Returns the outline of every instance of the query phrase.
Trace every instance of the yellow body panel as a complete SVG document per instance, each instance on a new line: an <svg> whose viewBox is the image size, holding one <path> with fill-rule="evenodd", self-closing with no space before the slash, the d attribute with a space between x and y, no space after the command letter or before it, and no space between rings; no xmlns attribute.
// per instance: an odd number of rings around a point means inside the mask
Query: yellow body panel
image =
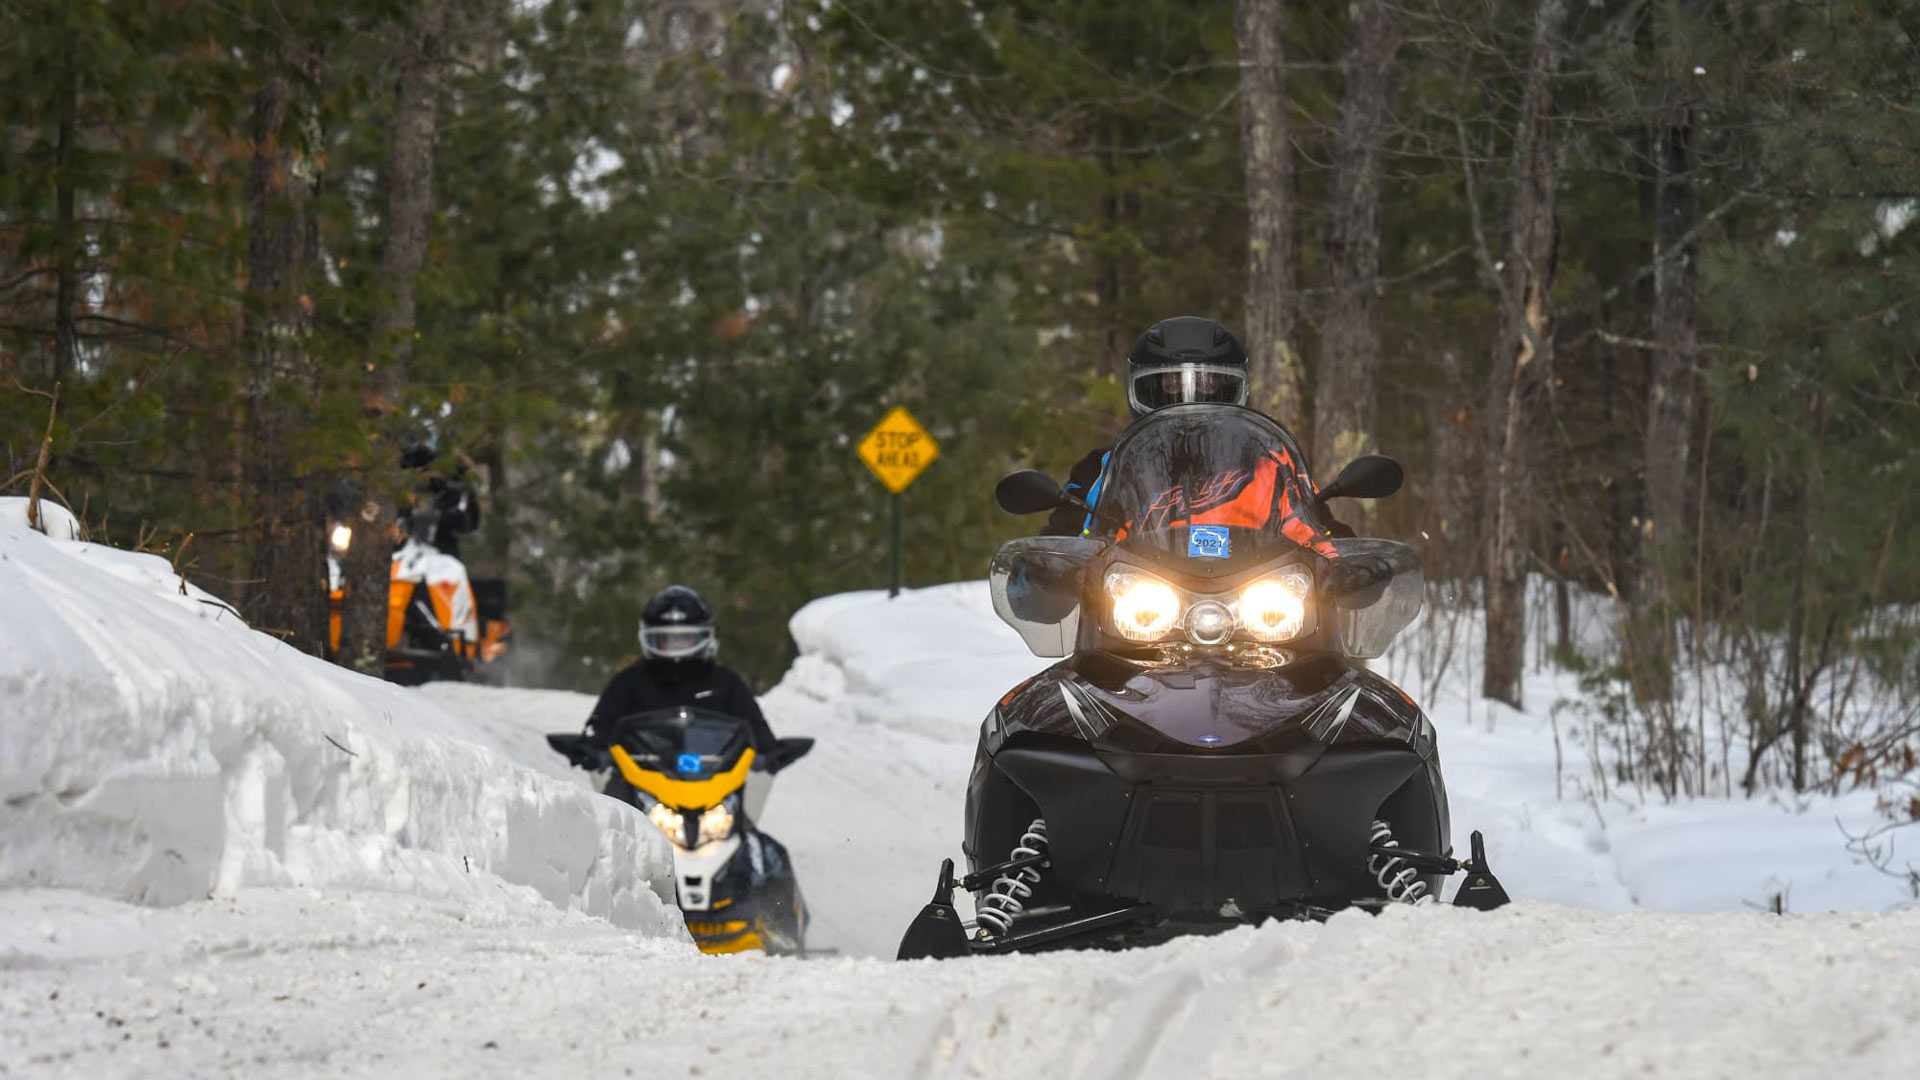
<svg viewBox="0 0 1920 1080"><path fill-rule="evenodd" d="M689 933L697 937L715 937L739 934L749 929L749 923L745 920L706 921L693 919L685 921Z"/></svg>
<svg viewBox="0 0 1920 1080"><path fill-rule="evenodd" d="M755 951L766 952L765 944L758 932L748 932L736 938L720 941L707 941L696 939L696 944L704 954L721 955Z"/></svg>
<svg viewBox="0 0 1920 1080"><path fill-rule="evenodd" d="M693 781L679 780L657 772L642 769L621 745L613 745L610 753L622 775L634 788L646 792L668 806L684 811L700 811L714 806L743 785L754 758L754 751L750 748L743 751L741 757L734 767L705 780Z"/></svg>
<svg viewBox="0 0 1920 1080"><path fill-rule="evenodd" d="M751 951L766 951L764 940L757 929L749 929L749 923L743 919L717 922L687 921L687 928L702 952L713 955L730 954Z"/></svg>

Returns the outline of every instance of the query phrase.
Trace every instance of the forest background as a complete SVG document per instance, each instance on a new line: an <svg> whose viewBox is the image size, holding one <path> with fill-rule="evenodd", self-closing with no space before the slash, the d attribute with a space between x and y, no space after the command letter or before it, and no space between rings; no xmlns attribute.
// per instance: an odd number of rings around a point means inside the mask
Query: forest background
<svg viewBox="0 0 1920 1080"><path fill-rule="evenodd" d="M1913 769L1920 744L1920 546L1912 542L1920 444L1920 4L1807 0L1058 0L352 0L309 6L247 0L0 0L0 422L7 489L68 502L98 539L155 552L300 649L323 648L328 514L346 512L377 536L415 480L398 467L399 448L426 440L484 494L485 520L461 554L512 586L519 682L592 689L633 653L637 607L660 584L694 584L718 605L727 659L765 688L792 658L785 619L810 597L885 583L889 504L852 447L890 407L906 405L941 442L941 458L907 493L907 582L977 578L996 542L1031 528L991 507L992 481L1014 467L1065 468L1125 424L1124 351L1158 317L1204 313L1239 330L1254 358L1256 403L1302 434L1322 481L1353 455L1377 449L1408 464L1409 491L1362 512L1366 529L1419 547L1437 615L1474 612L1483 693L1519 707L1529 663L1575 669L1621 776L1673 793L1846 786ZM1708 692L1738 727L1738 758L1708 745ZM1572 612L1595 596L1607 614L1601 641L1581 639ZM384 552L362 543L349 581L385 582ZM340 659L369 665L363 608Z"/></svg>

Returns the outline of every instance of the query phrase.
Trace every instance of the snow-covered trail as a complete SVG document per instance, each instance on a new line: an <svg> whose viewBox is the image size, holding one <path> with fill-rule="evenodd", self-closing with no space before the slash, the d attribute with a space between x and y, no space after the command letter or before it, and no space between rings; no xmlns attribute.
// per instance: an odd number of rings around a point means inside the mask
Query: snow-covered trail
<svg viewBox="0 0 1920 1080"><path fill-rule="evenodd" d="M871 959L704 957L683 943L635 937L598 920L510 896L464 904L393 894L266 890L168 909L137 908L69 893L0 892L0 1071L35 1075L352 1076L1185 1077L1446 1075L1453 1076L1911 1077L1920 1063L1920 916L1617 915L1526 903L1491 915L1434 908L1242 930L1149 950L903 964Z"/></svg>
<svg viewBox="0 0 1920 1080"><path fill-rule="evenodd" d="M998 694L1041 666L993 616L982 583L817 600L791 624L803 655L763 702L777 731L820 741L776 786L763 824L788 844L816 918L811 944L838 953L806 960L701 956L660 903L666 846L641 814L583 790L591 781L546 749L544 733L577 729L592 702L585 695L451 686L412 691L364 680L279 647L179 589L164 561L25 535L0 518L0 578L38 607L0 629L0 768L0 1015L0 1075L248 1075L1032 1076L1095 1077L1489 1075L1920 1076L1920 912L1770 916L1750 912L1781 890L1792 912L1898 907L1901 885L1848 856L1837 824L1871 820L1870 795L1808 803L1563 801L1556 794L1553 735L1543 719L1476 706L1464 682L1431 695L1453 800L1457 845L1478 826L1517 904L1492 914L1433 907L1235 931L1144 950L904 964L887 961L943 856L954 855L977 723ZM154 894L148 868L184 861L167 843L197 837L195 873ZM107 609L137 614L117 635L95 631Z"/></svg>
<svg viewBox="0 0 1920 1080"><path fill-rule="evenodd" d="M983 582L913 590L890 602L882 593L845 594L810 603L792 622L803 655L763 703L778 734L815 736L816 750L778 779L762 824L789 847L814 916L813 945L855 956L892 956L906 923L928 897L939 859L959 856L965 787L979 723L998 696L1048 662L1034 658L993 614ZM1778 892L1792 911L1886 909L1906 899L1899 879L1879 873L1846 851L1842 825L1860 833L1878 820L1871 793L1824 801L1811 813L1763 800L1705 800L1667 806L1619 799L1599 804L1558 797L1552 732L1547 720L1479 701L1464 669L1427 704L1438 728L1458 851L1473 828L1484 831L1494 867L1514 897L1607 911L1645 907L1696 912L1765 910ZM594 701L587 695L440 684L424 689L430 698L533 768L588 783L545 746L543 732L578 730ZM1569 691L1549 673L1535 673L1528 700L1550 702Z"/></svg>

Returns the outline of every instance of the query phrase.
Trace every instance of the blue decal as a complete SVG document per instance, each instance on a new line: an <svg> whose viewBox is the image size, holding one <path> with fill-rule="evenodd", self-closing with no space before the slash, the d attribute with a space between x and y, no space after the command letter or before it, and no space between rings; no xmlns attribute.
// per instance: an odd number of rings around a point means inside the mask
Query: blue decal
<svg viewBox="0 0 1920 1080"><path fill-rule="evenodd" d="M702 756L695 753L682 753L678 755L677 770L683 774L699 775L702 770Z"/></svg>
<svg viewBox="0 0 1920 1080"><path fill-rule="evenodd" d="M1194 525L1190 528L1188 554L1190 558L1228 558L1230 554L1230 536L1227 526Z"/></svg>
<svg viewBox="0 0 1920 1080"><path fill-rule="evenodd" d="M1085 498L1088 508L1097 508L1104 484L1104 471L1111 454L1110 449L1101 457L1100 472ZM1092 536L1097 523L1095 514L1089 513L1084 520L1081 536Z"/></svg>

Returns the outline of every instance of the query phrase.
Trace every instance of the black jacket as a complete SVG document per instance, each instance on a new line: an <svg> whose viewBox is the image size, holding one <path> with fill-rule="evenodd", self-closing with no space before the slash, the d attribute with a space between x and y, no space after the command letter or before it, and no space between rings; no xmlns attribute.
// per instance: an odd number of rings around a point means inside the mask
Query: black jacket
<svg viewBox="0 0 1920 1080"><path fill-rule="evenodd" d="M750 727L755 753L766 753L776 741L750 688L736 673L711 661L690 659L682 661L651 661L642 659L619 671L608 683L588 719L585 732L603 749L609 744L612 722L636 713L680 706L696 706L745 719Z"/></svg>

